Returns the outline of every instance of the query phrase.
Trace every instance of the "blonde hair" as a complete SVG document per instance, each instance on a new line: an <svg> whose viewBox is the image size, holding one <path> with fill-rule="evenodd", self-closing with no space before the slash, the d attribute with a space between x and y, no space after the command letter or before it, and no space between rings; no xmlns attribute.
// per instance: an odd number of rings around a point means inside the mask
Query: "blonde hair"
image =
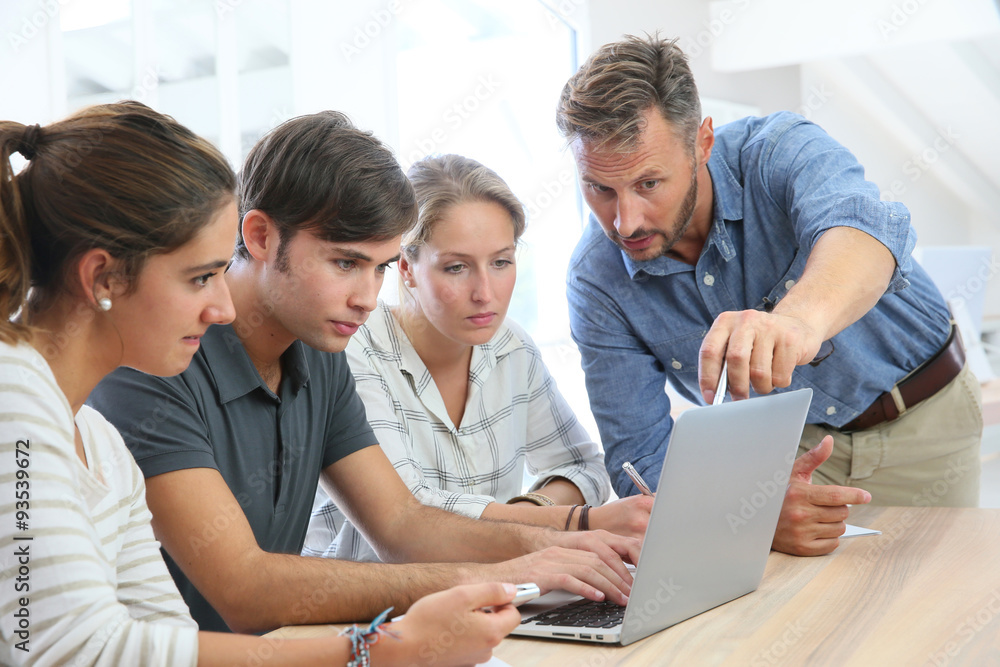
<svg viewBox="0 0 1000 667"><path fill-rule="evenodd" d="M428 157L414 164L407 173L415 191L419 210L417 224L402 237L402 251L408 259L415 259L418 255L420 247L426 244L430 238L434 227L451 207L464 202L477 201L497 204L509 213L512 222L515 242L522 236L526 223L524 208L507 184L498 174L475 160L458 155L451 154L440 156Z"/></svg>
<svg viewBox="0 0 1000 667"><path fill-rule="evenodd" d="M564 86L557 105L556 122L564 137L570 142L579 139L603 147L630 153L644 128L644 114L650 109L657 109L693 153L698 129L701 122L701 107L696 85L686 57L674 40L663 40L655 33L644 38L628 35L624 40L604 45L588 59Z"/></svg>

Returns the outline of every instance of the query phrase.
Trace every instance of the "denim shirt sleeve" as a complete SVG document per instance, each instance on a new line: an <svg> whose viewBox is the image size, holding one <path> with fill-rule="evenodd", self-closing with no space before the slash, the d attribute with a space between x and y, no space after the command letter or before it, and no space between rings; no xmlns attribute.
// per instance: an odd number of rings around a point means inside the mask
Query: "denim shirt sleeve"
<svg viewBox="0 0 1000 667"><path fill-rule="evenodd" d="M673 421L670 415L670 401L665 391L665 373L658 360L635 334L624 313L617 307L612 298L571 272L567 286L572 336L580 350L591 408L598 426L605 453L605 464L618 497L634 495L639 491L622 469L622 462L630 461L654 490L658 482Z"/></svg>
<svg viewBox="0 0 1000 667"><path fill-rule="evenodd" d="M776 115L788 124L784 130L760 135L760 140L747 149L765 151L758 163L764 171L761 175L765 191L787 212L798 236L800 247L811 248L824 232L834 227L851 227L865 232L883 244L891 253L897 263L885 294L890 294L908 286L907 276L912 269L911 253L916 243L916 235L910 223L910 215L905 206L898 202L881 201L878 186L864 179L864 169L852 153L832 138L820 127L795 114L786 113Z"/></svg>

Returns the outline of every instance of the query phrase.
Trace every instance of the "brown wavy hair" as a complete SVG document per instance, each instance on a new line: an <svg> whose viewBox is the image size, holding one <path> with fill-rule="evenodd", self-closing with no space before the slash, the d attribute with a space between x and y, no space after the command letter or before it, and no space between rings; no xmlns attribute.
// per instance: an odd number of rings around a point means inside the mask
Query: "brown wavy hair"
<svg viewBox="0 0 1000 667"><path fill-rule="evenodd" d="M287 241L298 231L309 230L325 241L342 242L385 241L403 233L415 225L417 212L413 189L391 151L369 132L356 128L345 114L330 110L290 119L272 130L252 148L238 177L239 211L241 221L248 211L256 209L264 212L275 222L280 240L277 256L277 269L286 270ZM244 259L249 259L241 229L237 244L237 254Z"/></svg>
<svg viewBox="0 0 1000 667"><path fill-rule="evenodd" d="M234 195L235 175L225 158L215 147L171 118L134 101L88 107L62 120L42 127L0 120L0 339L11 344L30 335L31 313L43 309L56 294L66 289L75 260L90 249L102 248L122 263L119 276L129 290L134 289L136 278L148 257L177 249L192 239ZM15 175L10 158L15 151L29 159L26 166Z"/></svg>

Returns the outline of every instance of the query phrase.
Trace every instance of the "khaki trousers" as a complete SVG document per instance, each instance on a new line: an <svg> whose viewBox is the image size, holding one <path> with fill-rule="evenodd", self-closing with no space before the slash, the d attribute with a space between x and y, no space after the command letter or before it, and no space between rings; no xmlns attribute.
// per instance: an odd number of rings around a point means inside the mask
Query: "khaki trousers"
<svg viewBox="0 0 1000 667"><path fill-rule="evenodd" d="M967 365L952 382L932 397L910 408L899 419L861 431L844 433L822 424L806 424L799 445L799 455L815 446L827 434L834 436L834 449L829 459L813 473L813 482L862 488L872 493L872 505L977 507L979 503L980 449L983 426L980 384Z"/></svg>

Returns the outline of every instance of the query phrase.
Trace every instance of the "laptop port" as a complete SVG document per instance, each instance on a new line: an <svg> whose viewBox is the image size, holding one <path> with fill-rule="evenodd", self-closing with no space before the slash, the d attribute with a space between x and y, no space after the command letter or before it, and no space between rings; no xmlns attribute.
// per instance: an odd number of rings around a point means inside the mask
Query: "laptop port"
<svg viewBox="0 0 1000 667"><path fill-rule="evenodd" d="M591 639L591 635L587 634L582 634L581 633L580 638L585 639Z"/></svg>

